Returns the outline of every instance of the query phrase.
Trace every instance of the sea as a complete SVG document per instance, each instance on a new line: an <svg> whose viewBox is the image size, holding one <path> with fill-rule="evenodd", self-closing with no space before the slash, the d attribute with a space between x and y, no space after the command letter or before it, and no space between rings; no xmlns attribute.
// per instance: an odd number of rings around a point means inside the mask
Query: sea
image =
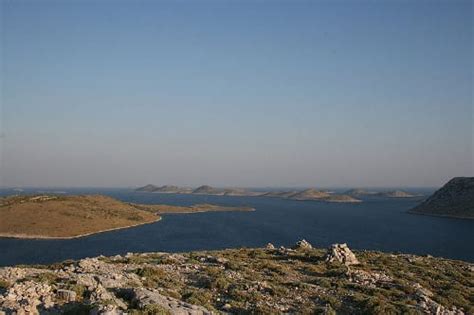
<svg viewBox="0 0 474 315"><path fill-rule="evenodd" d="M163 215L162 220L152 224L102 233L70 240L43 240L0 238L0 266L24 264L45 264L100 255L121 255L131 252L181 252L246 247L263 247L269 242L277 246L289 247L299 240L305 239L315 247L324 248L334 243L347 243L350 248L358 250L373 250L394 253L403 253L432 256L474 262L474 220L437 217L406 213L434 191L434 189L417 189L425 196L413 198L400 198L364 197L362 203L330 203L314 201L298 201L265 197L247 197L167 194L136 192L131 188L102 189L97 188L51 189L30 188L21 190L1 189L0 195L43 193L84 194L104 194L126 202L150 204L188 205L207 203L229 206L249 206L255 208L255 212L217 212Z"/></svg>

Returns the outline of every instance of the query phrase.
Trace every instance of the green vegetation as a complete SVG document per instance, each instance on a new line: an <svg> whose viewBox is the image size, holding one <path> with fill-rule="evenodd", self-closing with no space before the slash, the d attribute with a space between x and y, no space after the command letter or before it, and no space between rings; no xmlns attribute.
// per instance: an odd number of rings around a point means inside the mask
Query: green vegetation
<svg viewBox="0 0 474 315"><path fill-rule="evenodd" d="M108 293L115 292L117 298L126 303L130 314L167 314L167 310L158 305L149 305L138 310L130 292L137 288L142 288L189 303L202 306L213 312L223 311L241 314L273 314L278 313L323 314L416 314L428 312L420 302L427 299L447 309L457 308L468 314L474 314L474 269L472 264L439 258L392 254L364 251L355 253L360 263L349 267L337 262L328 263L325 259L326 250L314 249L283 250L277 249L253 249L244 248L218 251L207 251L178 254L159 253L141 254L129 254L125 256L105 257L90 261L85 265L96 266L93 270L105 270L103 274L93 278L99 279L113 273L112 281L121 281L115 290L109 288ZM82 314L89 309L80 304L88 304L91 292L89 287L80 283L79 278L72 279L48 269L35 269L30 275L19 281L41 282L76 292L77 298L75 304L67 306L69 314ZM78 267L81 263L68 262L52 265L46 268L58 270L72 265ZM0 284L0 288L7 289L11 285L4 279ZM118 306L116 299L101 302Z"/></svg>
<svg viewBox="0 0 474 315"><path fill-rule="evenodd" d="M157 267L164 265L177 263L165 255L134 256L127 258L127 262L139 262L143 264L154 264L158 266L139 269L136 273L147 278L143 281L146 286L172 288L172 291L162 291L166 295L171 292L173 297L181 297L184 301L214 309L219 309L225 304L230 305L232 312L270 314L276 311L275 304L284 304L286 308L277 310L311 314L315 313L388 314L419 314L415 306L419 302L413 286L416 282L433 293L433 300L448 308L453 306L464 309L467 313L474 313L474 280L473 273L464 262L435 258L404 255L393 255L376 252L358 252L357 256L362 264L349 268L343 264L333 263L329 264L324 261L324 250L315 249L291 251L282 253L277 250L251 249L244 248L212 252L197 252L184 254L186 265L198 265L198 273L184 277L170 276ZM370 284L358 283L347 275L354 270L369 273L382 274L392 280L387 283L381 281ZM215 263L216 258L225 259L222 263ZM207 260L208 256L214 257L211 263Z"/></svg>

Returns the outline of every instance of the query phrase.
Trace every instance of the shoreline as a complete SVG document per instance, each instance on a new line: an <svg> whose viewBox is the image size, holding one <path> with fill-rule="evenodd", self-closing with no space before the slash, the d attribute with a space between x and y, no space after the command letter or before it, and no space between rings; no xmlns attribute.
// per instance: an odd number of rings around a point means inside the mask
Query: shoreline
<svg viewBox="0 0 474 315"><path fill-rule="evenodd" d="M68 240L91 236L97 234L115 231L118 230L131 228L154 223L161 221L163 215L170 215L189 214L211 212L252 212L257 210L251 207L249 207L244 209L245 208L234 210L192 210L184 212L156 212L157 219L153 221L124 226L101 230L94 232L85 233L77 235L71 236L55 236L37 235L33 235L14 233L0 233L0 239L5 238L13 239L36 240Z"/></svg>
<svg viewBox="0 0 474 315"><path fill-rule="evenodd" d="M118 227L92 232L71 236L52 236L38 235L16 234L0 233L0 238L20 239L39 240L67 240L80 238L90 236L97 234L104 233L124 229L131 228L143 225L152 224L158 222L162 220L161 216L157 216L159 217L154 221L135 224L121 227Z"/></svg>
<svg viewBox="0 0 474 315"><path fill-rule="evenodd" d="M474 220L474 217L459 216L445 215L439 214L425 213L417 212L409 210L409 211L406 212L409 214L419 215L436 217L447 218L465 220Z"/></svg>

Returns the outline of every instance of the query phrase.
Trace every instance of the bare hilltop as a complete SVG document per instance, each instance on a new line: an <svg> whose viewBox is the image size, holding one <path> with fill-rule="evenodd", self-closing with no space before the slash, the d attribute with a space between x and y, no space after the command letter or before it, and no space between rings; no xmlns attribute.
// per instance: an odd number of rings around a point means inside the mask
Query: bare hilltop
<svg viewBox="0 0 474 315"><path fill-rule="evenodd" d="M455 177L438 190L431 196L419 205L410 210L411 213L449 217L474 219L474 177Z"/></svg>

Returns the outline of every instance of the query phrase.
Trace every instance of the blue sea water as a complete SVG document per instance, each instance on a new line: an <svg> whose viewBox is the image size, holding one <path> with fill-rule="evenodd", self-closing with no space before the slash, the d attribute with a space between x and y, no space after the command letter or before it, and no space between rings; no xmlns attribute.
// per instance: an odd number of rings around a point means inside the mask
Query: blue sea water
<svg viewBox="0 0 474 315"><path fill-rule="evenodd" d="M177 205L190 205L198 203L209 203L233 206L246 205L257 209L253 212L229 212L164 215L162 220L156 223L69 240L28 240L5 238L0 238L0 266L19 264L51 263L69 259L76 259L101 255L112 255L130 252L169 251L175 252L208 249L208 250L241 247L260 247L270 242L277 246L289 246L299 240L304 238L317 247L326 247L333 243L348 243L349 247L356 249L378 250L388 252L398 252L437 256L474 262L474 220L453 219L409 214L405 212L420 202L424 198L395 199L371 197L358 204L343 204L312 201L294 201L275 198L161 194L135 192L130 189L66 189L67 193L99 193L108 195L127 202L148 203L159 203ZM13 194L13 190L1 190L0 195ZM21 193L31 193L42 191L39 189L30 189Z"/></svg>

